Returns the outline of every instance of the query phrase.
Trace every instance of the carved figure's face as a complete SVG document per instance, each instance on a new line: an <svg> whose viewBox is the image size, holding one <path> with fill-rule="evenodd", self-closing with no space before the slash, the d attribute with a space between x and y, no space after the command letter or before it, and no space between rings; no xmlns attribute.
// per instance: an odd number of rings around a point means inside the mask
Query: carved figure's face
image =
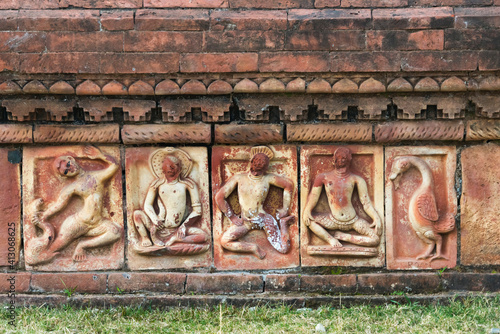
<svg viewBox="0 0 500 334"><path fill-rule="evenodd" d="M348 167L352 158L350 152L346 150L340 150L340 149L335 152L333 159L333 163L335 167L340 168Z"/></svg>
<svg viewBox="0 0 500 334"><path fill-rule="evenodd" d="M390 177L389 177L391 181L394 181L397 177L401 175L408 170L411 166L410 162L405 158L396 158L393 163L392 165Z"/></svg>
<svg viewBox="0 0 500 334"><path fill-rule="evenodd" d="M69 156L67 156L60 160L58 166L57 165L57 170L61 176L70 177L76 176L80 171L80 167L76 162L73 157Z"/></svg>
<svg viewBox="0 0 500 334"><path fill-rule="evenodd" d="M262 153L257 153L252 159L250 168L252 172L263 172L267 171L269 163L269 159L266 155Z"/></svg>
<svg viewBox="0 0 500 334"><path fill-rule="evenodd" d="M173 159L169 157L164 158L163 167L163 171L165 175L169 178L176 178L179 174L181 169L178 161L173 161Z"/></svg>

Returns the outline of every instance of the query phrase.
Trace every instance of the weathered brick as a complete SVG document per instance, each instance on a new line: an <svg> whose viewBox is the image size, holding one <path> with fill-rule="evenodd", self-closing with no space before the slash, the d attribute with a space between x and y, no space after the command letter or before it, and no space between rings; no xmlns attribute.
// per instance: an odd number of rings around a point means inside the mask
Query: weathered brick
<svg viewBox="0 0 500 334"><path fill-rule="evenodd" d="M144 0L143 7L164 8L228 8L228 0L193 0L187 2L183 0Z"/></svg>
<svg viewBox="0 0 500 334"><path fill-rule="evenodd" d="M123 33L119 32L92 32L88 33L62 32L52 32L47 34L47 50L50 52L100 52L119 52L123 51L123 41L124 43Z"/></svg>
<svg viewBox="0 0 500 334"><path fill-rule="evenodd" d="M32 80L27 83L23 88L23 92L27 93L28 94L46 94L49 92L46 86L39 81L37 80Z"/></svg>
<svg viewBox="0 0 500 334"><path fill-rule="evenodd" d="M441 121L434 120L430 121L421 121L417 122L411 121L401 121L375 125L375 141L380 143L391 142L398 142L408 140L429 140L452 141L462 141L464 134L464 125L462 121Z"/></svg>
<svg viewBox="0 0 500 334"><path fill-rule="evenodd" d="M146 125L124 125L122 131L122 139L125 144L167 143L177 144L198 143L209 144L211 141L211 128L209 124L150 124Z"/></svg>
<svg viewBox="0 0 500 334"><path fill-rule="evenodd" d="M314 5L314 7L319 9L326 8L333 8L338 7L341 5L341 1L339 0L315 0Z"/></svg>
<svg viewBox="0 0 500 334"><path fill-rule="evenodd" d="M461 264L477 266L486 265L500 265L500 230L498 226L498 214L496 209L500 204L500 185L498 181L500 174L498 164L500 157L500 147L494 143L469 147L463 150L461 156L463 189L461 199ZM500 288L497 282L497 290Z"/></svg>
<svg viewBox="0 0 500 334"><path fill-rule="evenodd" d="M130 11L101 11L100 21L103 29L110 31L129 30L134 29L134 12Z"/></svg>
<svg viewBox="0 0 500 334"><path fill-rule="evenodd" d="M313 8L313 0L228 0L230 8L248 8L271 9L299 8Z"/></svg>
<svg viewBox="0 0 500 334"><path fill-rule="evenodd" d="M370 142L372 138L372 124L357 123L358 124L291 124L287 125L287 141L292 142Z"/></svg>
<svg viewBox="0 0 500 334"><path fill-rule="evenodd" d="M207 89L207 94L220 95L230 94L233 92L233 88L228 82L221 80L215 80L215 81L211 83Z"/></svg>
<svg viewBox="0 0 500 334"><path fill-rule="evenodd" d="M71 7L69 6L88 8L138 8L142 7L142 0L101 0L97 1L93 0L59 0L60 7Z"/></svg>
<svg viewBox="0 0 500 334"><path fill-rule="evenodd" d="M18 11L10 10L4 10L0 11L0 31L10 31L17 30L18 24ZM0 9L2 9L1 5L0 3Z"/></svg>
<svg viewBox="0 0 500 334"><path fill-rule="evenodd" d="M500 274L496 273L495 274L483 273L472 273L446 272L442 274L444 289L451 290L478 291L487 292L496 292L500 291Z"/></svg>
<svg viewBox="0 0 500 334"><path fill-rule="evenodd" d="M293 27L296 30L312 30L323 31L345 29L353 30L358 29L368 29L371 25L371 11L368 9L325 9L321 10L309 9L300 9L295 10L290 10L288 15L289 27Z"/></svg>
<svg viewBox="0 0 500 334"><path fill-rule="evenodd" d="M435 273L416 273L412 274L388 273L382 274L364 274L358 275L358 292L368 294L378 293L379 294L386 294L395 292L414 293L430 293L440 291L440 277Z"/></svg>
<svg viewBox="0 0 500 334"><path fill-rule="evenodd" d="M274 53L259 53L259 71L262 72L326 72L330 70L329 56L327 52L319 52L315 53L303 52L278 52Z"/></svg>
<svg viewBox="0 0 500 334"><path fill-rule="evenodd" d="M331 54L331 72L376 72L391 71L395 72L400 71L401 65L401 54L393 52L351 52L347 53L335 52Z"/></svg>
<svg viewBox="0 0 500 334"><path fill-rule="evenodd" d="M286 91L285 85L283 82L275 78L271 78L266 80L259 85L259 92L262 93L282 93Z"/></svg>
<svg viewBox="0 0 500 334"><path fill-rule="evenodd" d="M428 106L436 106L437 110L436 118L441 119L452 119L463 118L465 115L465 111L467 103L467 99L462 95L438 96L440 95L414 96L394 96L393 101L397 108L397 119L425 119L427 116L427 110Z"/></svg>
<svg viewBox="0 0 500 334"><path fill-rule="evenodd" d="M160 10L145 9L136 11L135 20L136 30L155 31L161 30L172 31L187 31L208 30L210 21L208 10L194 9L170 10Z"/></svg>
<svg viewBox="0 0 500 334"><path fill-rule="evenodd" d="M41 52L45 50L45 42L46 34L37 32L0 32L0 52Z"/></svg>
<svg viewBox="0 0 500 334"><path fill-rule="evenodd" d="M0 9L55 9L59 8L59 0L25 0L21 1L17 0L5 0L0 3Z"/></svg>
<svg viewBox="0 0 500 334"><path fill-rule="evenodd" d="M180 62L180 72L195 72L199 73L214 72L253 72L258 71L258 54L254 53L216 53L212 54L182 54Z"/></svg>
<svg viewBox="0 0 500 334"><path fill-rule="evenodd" d="M500 7L489 7L481 8L474 7L470 8L455 8L455 28L464 29L477 29L500 28Z"/></svg>
<svg viewBox="0 0 500 334"><path fill-rule="evenodd" d="M163 121L174 122L190 122L196 119L195 113L201 113L201 121L206 122L218 122L229 121L229 110L231 103L229 97L225 96L190 99L181 98L177 99L161 99L160 104L162 109Z"/></svg>
<svg viewBox="0 0 500 334"><path fill-rule="evenodd" d="M174 73L179 71L179 53L124 53L122 54L102 54L101 61L100 73L107 74L118 73L116 74L145 73L157 74L164 73Z"/></svg>
<svg viewBox="0 0 500 334"><path fill-rule="evenodd" d="M286 30L287 26L287 15L286 11L280 10L247 10L243 11L215 11L211 13L210 20L211 31L243 30L245 31L254 30Z"/></svg>
<svg viewBox="0 0 500 334"><path fill-rule="evenodd" d="M127 52L133 51L140 52L154 52L161 51L168 52L172 51L179 52L199 52L202 48L202 41L203 37L201 32L181 32L159 31L152 32L148 31L127 31L124 36L124 50Z"/></svg>
<svg viewBox="0 0 500 334"><path fill-rule="evenodd" d="M66 289L75 289L75 293L106 293L107 275L100 273L34 273L31 278L31 289L40 292L62 292Z"/></svg>
<svg viewBox="0 0 500 334"><path fill-rule="evenodd" d="M440 30L424 30L422 31L413 32L403 31L368 31L366 36L367 48L371 50L381 51L402 50L443 50L444 44L444 31Z"/></svg>
<svg viewBox="0 0 500 334"><path fill-rule="evenodd" d="M466 139L467 141L482 140L500 140L500 121L496 120L471 120L467 122Z"/></svg>
<svg viewBox="0 0 500 334"><path fill-rule="evenodd" d="M418 8L384 9L377 9L373 10L373 24L375 29L387 29L391 30L404 29L437 29L452 28L454 24L454 18L453 9L449 7L439 7L435 8Z"/></svg>
<svg viewBox="0 0 500 334"><path fill-rule="evenodd" d="M20 10L18 18L18 26L20 31L96 31L100 30L99 19L99 11L95 10L72 10Z"/></svg>
<svg viewBox="0 0 500 334"><path fill-rule="evenodd" d="M108 124L106 125L84 125L35 125L34 136L34 142L37 143L120 143L119 132L119 124Z"/></svg>
<svg viewBox="0 0 500 334"><path fill-rule="evenodd" d="M378 8L406 7L408 4L408 0L341 0L341 7L362 7L367 8L380 7Z"/></svg>
<svg viewBox="0 0 500 334"><path fill-rule="evenodd" d="M101 95L102 91L101 87L98 84L91 80L86 80L76 86L76 94L79 95Z"/></svg>
<svg viewBox="0 0 500 334"><path fill-rule="evenodd" d="M419 71L425 72L426 71L472 71L477 69L479 56L477 52L469 51L455 51L457 52L445 51L441 52L437 51L434 52L430 51L415 51L406 53L402 58L402 62L401 69L404 71L410 71L414 72Z"/></svg>
<svg viewBox="0 0 500 334"><path fill-rule="evenodd" d="M500 51L500 30L468 30L462 29L458 30L452 29L447 29L445 33L445 49L450 50L495 50Z"/></svg>
<svg viewBox="0 0 500 334"><path fill-rule="evenodd" d="M265 292L298 292L300 287L300 275L294 274L270 274L265 276Z"/></svg>
<svg viewBox="0 0 500 334"><path fill-rule="evenodd" d="M479 67L478 67L480 71L489 70L500 70L500 51L480 51L479 54Z"/></svg>
<svg viewBox="0 0 500 334"><path fill-rule="evenodd" d="M273 30L269 31L240 31L206 32L204 36L204 50L209 52L254 51L277 50L282 50L285 42L285 36L284 32Z"/></svg>
<svg viewBox="0 0 500 334"><path fill-rule="evenodd" d="M7 110L8 116L10 120L19 121L37 120L44 121L69 121L73 120L73 109L76 105L75 101L71 99L65 100L61 100L50 98L46 98L44 99L23 99L5 100L1 103ZM36 112L37 109L44 109L44 112Z"/></svg>
<svg viewBox="0 0 500 334"><path fill-rule="evenodd" d="M43 53L39 54L21 54L18 58L20 62L19 68L20 72L29 73L99 73L100 54L96 53Z"/></svg>
<svg viewBox="0 0 500 334"><path fill-rule="evenodd" d="M20 58L18 54L10 53L0 53L0 72L7 71L19 71L20 69Z"/></svg>
<svg viewBox="0 0 500 334"><path fill-rule="evenodd" d="M17 294L19 293L28 292L30 288L31 273L25 272L18 272L16 273L0 273L0 293L7 293L11 291ZM8 281L14 277L14 280Z"/></svg>
<svg viewBox="0 0 500 334"><path fill-rule="evenodd" d="M491 5L493 1L494 0L411 0L414 5L417 6L473 6L478 6Z"/></svg>
<svg viewBox="0 0 500 334"><path fill-rule="evenodd" d="M2 124L0 127L0 143L4 144L9 143L33 143L33 134L31 125L14 124Z"/></svg>
<svg viewBox="0 0 500 334"><path fill-rule="evenodd" d="M182 294L184 291L184 286L186 279L186 274L182 273L163 273L145 272L143 273L137 272L131 273L113 273L109 274L108 283L108 290L112 293L119 293L124 292L128 293L143 292L164 292L172 294Z"/></svg>
<svg viewBox="0 0 500 334"><path fill-rule="evenodd" d="M356 293L357 284L356 281L356 275L352 274L346 275L302 275L300 278L300 291L308 292L327 293L347 293L352 294Z"/></svg>
<svg viewBox="0 0 500 334"><path fill-rule="evenodd" d="M137 100L115 99L104 99L82 98L78 101L78 106L84 110L85 114L85 120L98 122L105 121L113 121L113 117L112 108L121 108L123 111L123 117L125 121L146 121L150 119L151 115L151 109L155 107L156 105L155 101L147 100Z"/></svg>
<svg viewBox="0 0 500 334"><path fill-rule="evenodd" d="M226 124L222 125L216 125L215 130L215 144L264 144L279 143L283 142L283 126L275 124L244 124L240 125L236 124Z"/></svg>
<svg viewBox="0 0 500 334"><path fill-rule="evenodd" d="M350 30L341 30L337 31L287 31L286 40L285 50L301 50L305 51L326 50L363 50L366 46L366 34L364 31Z"/></svg>
<svg viewBox="0 0 500 334"><path fill-rule="evenodd" d="M75 93L75 89L68 83L64 81L60 80L51 85L49 89L49 93L53 94L70 95L74 94Z"/></svg>
<svg viewBox="0 0 500 334"><path fill-rule="evenodd" d="M186 293L203 294L235 294L239 293L243 294L254 293L259 293L263 292L264 286L264 281L262 276L253 274L187 274Z"/></svg>

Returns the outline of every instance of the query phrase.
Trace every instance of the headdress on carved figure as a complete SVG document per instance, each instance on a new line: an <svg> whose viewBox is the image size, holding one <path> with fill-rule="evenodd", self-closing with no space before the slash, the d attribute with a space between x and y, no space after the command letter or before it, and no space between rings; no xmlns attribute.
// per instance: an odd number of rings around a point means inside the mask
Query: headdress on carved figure
<svg viewBox="0 0 500 334"><path fill-rule="evenodd" d="M256 147L252 147L250 152L251 154L251 158L252 160L254 156L260 153L266 155L271 161L274 156L274 154L273 152L269 147L265 146L254 146Z"/></svg>
<svg viewBox="0 0 500 334"><path fill-rule="evenodd" d="M191 171L193 166L193 162L191 158L185 151L171 147L166 147L166 148L155 150L150 156L149 162L151 170L157 178L165 178L163 167L164 160L169 156L174 157L180 161L180 166L181 170L180 175L181 178L187 178Z"/></svg>

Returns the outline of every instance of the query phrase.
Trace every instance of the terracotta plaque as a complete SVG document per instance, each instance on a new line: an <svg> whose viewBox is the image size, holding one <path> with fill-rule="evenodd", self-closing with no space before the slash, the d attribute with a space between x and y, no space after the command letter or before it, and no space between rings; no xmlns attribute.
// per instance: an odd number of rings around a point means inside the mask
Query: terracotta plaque
<svg viewBox="0 0 500 334"><path fill-rule="evenodd" d="M211 239L207 148L201 147L184 147L180 148L168 147L126 148L126 178L127 200L128 248L127 254L129 268L134 270L149 269L208 267L211 263Z"/></svg>
<svg viewBox="0 0 500 334"><path fill-rule="evenodd" d="M25 256L27 270L54 271L81 271L111 269L118 269L123 266L124 256L124 246L121 172L119 147L107 146L62 146L58 147L28 147L23 150L23 197Z"/></svg>
<svg viewBox="0 0 500 334"><path fill-rule="evenodd" d="M20 223L21 219L20 177L20 172L21 152L14 149L11 150L3 148L0 151L0 168L2 171L2 176L0 179L0 214L2 218L0 221L1 236L0 249L0 266L13 266L17 264L19 257L19 253L21 242L21 227Z"/></svg>
<svg viewBox="0 0 500 334"><path fill-rule="evenodd" d="M384 242L383 167L383 147L354 145L348 146L318 146L301 146L301 257L303 266L364 266L379 267L384 265L385 256Z"/></svg>
<svg viewBox="0 0 500 334"><path fill-rule="evenodd" d="M455 147L392 147L386 148L386 164L385 171L386 199L387 269L435 269L455 266L457 257L457 230L455 224L455 217L457 210L457 204L455 188L456 152Z"/></svg>
<svg viewBox="0 0 500 334"><path fill-rule="evenodd" d="M275 146L214 146L212 152L212 174L214 242L214 260L216 268L225 270L236 269L266 269L295 267L299 265L299 256L297 192L297 155L295 146L279 145Z"/></svg>
<svg viewBox="0 0 500 334"><path fill-rule="evenodd" d="M500 169L498 165L500 158L500 146L492 143L486 145L476 146L464 149L461 154L463 189L461 200L461 263L467 265L500 265L500 190Z"/></svg>

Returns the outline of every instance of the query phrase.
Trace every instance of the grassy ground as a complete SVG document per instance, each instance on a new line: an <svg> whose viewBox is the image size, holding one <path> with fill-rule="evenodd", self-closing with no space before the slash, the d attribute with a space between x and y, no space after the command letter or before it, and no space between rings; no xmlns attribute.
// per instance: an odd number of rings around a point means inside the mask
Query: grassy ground
<svg viewBox="0 0 500 334"><path fill-rule="evenodd" d="M16 329L8 324L8 311L4 309L0 311L0 332L13 333L40 333L44 332L71 333L218 333L315 333L317 324L322 324L328 333L360 332L365 333L490 333L492 328L500 328L500 297L489 299L479 297L462 301L453 301L448 306L423 306L413 303L402 305L395 304L383 306L363 306L337 309L326 306L315 310L303 309L294 310L287 307L271 308L266 307L250 308L238 308L223 306L208 310L175 308L161 311L126 307L110 309L78 309L66 308L50 309L45 307L17 309Z"/></svg>

